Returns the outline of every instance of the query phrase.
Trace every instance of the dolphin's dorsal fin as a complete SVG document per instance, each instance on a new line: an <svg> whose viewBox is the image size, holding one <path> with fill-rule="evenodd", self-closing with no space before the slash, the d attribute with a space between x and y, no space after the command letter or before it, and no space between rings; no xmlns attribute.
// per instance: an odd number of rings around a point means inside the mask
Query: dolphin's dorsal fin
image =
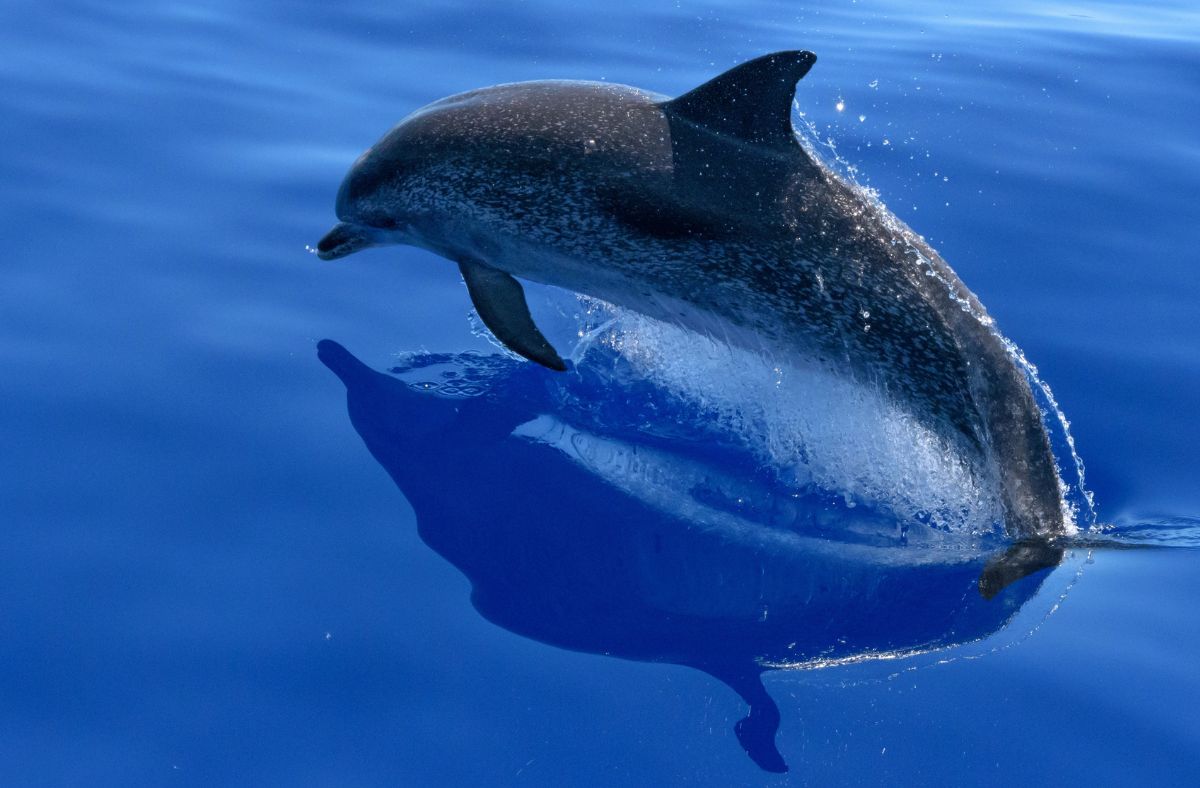
<svg viewBox="0 0 1200 788"><path fill-rule="evenodd" d="M495 337L507 347L521 356L558 371L565 371L566 364L536 326L531 315L520 283L508 273L479 263L460 261L459 266L473 303L481 319Z"/></svg>
<svg viewBox="0 0 1200 788"><path fill-rule="evenodd" d="M777 146L795 144L791 113L796 83L810 70L817 57L809 51L785 51L763 56L737 66L685 94L662 105L667 112L713 131L757 143Z"/></svg>

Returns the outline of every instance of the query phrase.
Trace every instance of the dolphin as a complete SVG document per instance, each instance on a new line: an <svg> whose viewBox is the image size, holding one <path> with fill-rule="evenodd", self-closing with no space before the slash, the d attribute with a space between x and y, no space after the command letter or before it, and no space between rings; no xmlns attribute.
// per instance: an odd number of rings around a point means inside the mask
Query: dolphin
<svg viewBox="0 0 1200 788"><path fill-rule="evenodd" d="M410 243L457 262L478 315L498 340L516 353L556 371L567 367L532 319L519 278L559 286L659 319L685 325L776 356L793 356L883 394L955 450L995 475L1007 531L1016 540L1047 539L1065 532L1069 518L1050 442L1029 382L981 303L930 245L879 203L829 169L803 146L790 121L795 88L817 59L809 51L784 51L749 60L674 99L633 87L596 82L540 81L493 86L444 98L410 114L356 161L336 194L337 225L317 243L317 256L330 261L371 246Z"/></svg>

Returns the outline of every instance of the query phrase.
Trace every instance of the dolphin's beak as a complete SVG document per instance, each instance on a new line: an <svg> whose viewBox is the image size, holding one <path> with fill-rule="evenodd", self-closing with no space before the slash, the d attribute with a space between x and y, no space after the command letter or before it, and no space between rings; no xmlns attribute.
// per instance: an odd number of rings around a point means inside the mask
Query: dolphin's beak
<svg viewBox="0 0 1200 788"><path fill-rule="evenodd" d="M323 260L334 260L376 244L368 229L358 225L343 222L338 224L325 235L318 243L316 248L318 257Z"/></svg>
<svg viewBox="0 0 1200 788"><path fill-rule="evenodd" d="M349 387L356 382L370 378L375 373L341 345L333 340L324 339L317 343L318 358Z"/></svg>

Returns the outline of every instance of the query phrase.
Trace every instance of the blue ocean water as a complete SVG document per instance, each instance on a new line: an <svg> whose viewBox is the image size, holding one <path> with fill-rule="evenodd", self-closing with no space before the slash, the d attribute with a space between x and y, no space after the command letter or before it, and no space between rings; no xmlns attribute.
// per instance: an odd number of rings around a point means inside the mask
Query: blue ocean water
<svg viewBox="0 0 1200 788"><path fill-rule="evenodd" d="M0 151L5 251L0 277L0 523L0 783L7 785L934 784L1194 782L1200 750L1198 566L1200 338L1194 228L1199 226L1200 16L1191 3L766 3L259 3L10 3L0 8ZM612 492L631 479L621 441L588 441L545 415L588 412L607 429L624 420L665 424L679 413L610 413L566 384L548 392L536 368L508 363L468 319L469 303L454 266L417 249L391 247L324 264L304 250L332 225L335 188L355 157L409 111L444 95L488 84L543 78L603 79L677 95L747 57L790 47L811 49L821 58L796 95L809 134L943 254L1038 368L1067 415L1106 531L1059 566L1006 589L1002 613L967 593L979 569L839 574L836 562L693 529L681 504L663 516L662 490ZM714 528L772 521L779 510L747 512L742 493L778 500L734 446L689 453L718 475L672 459L682 437L658 434L642 453L674 478L704 478L691 492ZM746 714L746 655L773 658L825 644L831 662L865 649L902 651L889 660L763 674L781 719L775 742L791 771L772 775L748 758L733 729ZM792 593L823 571L841 609L789 607ZM589 476L568 452L532 456L511 431L597 459ZM657 519L650 549L607 519L618 523ZM441 400L403 384L435 368ZM895 610L857 594L893 582ZM580 496L549 495L534 515L522 516L542 485ZM921 619L924 598L961 602ZM747 585L752 569L784 586Z"/></svg>

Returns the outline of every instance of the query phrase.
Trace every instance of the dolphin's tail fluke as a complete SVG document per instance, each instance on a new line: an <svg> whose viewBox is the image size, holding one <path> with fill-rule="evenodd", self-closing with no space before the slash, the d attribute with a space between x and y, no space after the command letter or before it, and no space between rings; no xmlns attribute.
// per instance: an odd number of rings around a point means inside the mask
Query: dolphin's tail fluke
<svg viewBox="0 0 1200 788"><path fill-rule="evenodd" d="M979 578L979 592L986 599L992 599L1008 586L1039 571L1057 566L1062 559L1064 552L1062 547L1047 540L1031 539L1018 542L1012 545L1003 553L994 557L986 564Z"/></svg>

